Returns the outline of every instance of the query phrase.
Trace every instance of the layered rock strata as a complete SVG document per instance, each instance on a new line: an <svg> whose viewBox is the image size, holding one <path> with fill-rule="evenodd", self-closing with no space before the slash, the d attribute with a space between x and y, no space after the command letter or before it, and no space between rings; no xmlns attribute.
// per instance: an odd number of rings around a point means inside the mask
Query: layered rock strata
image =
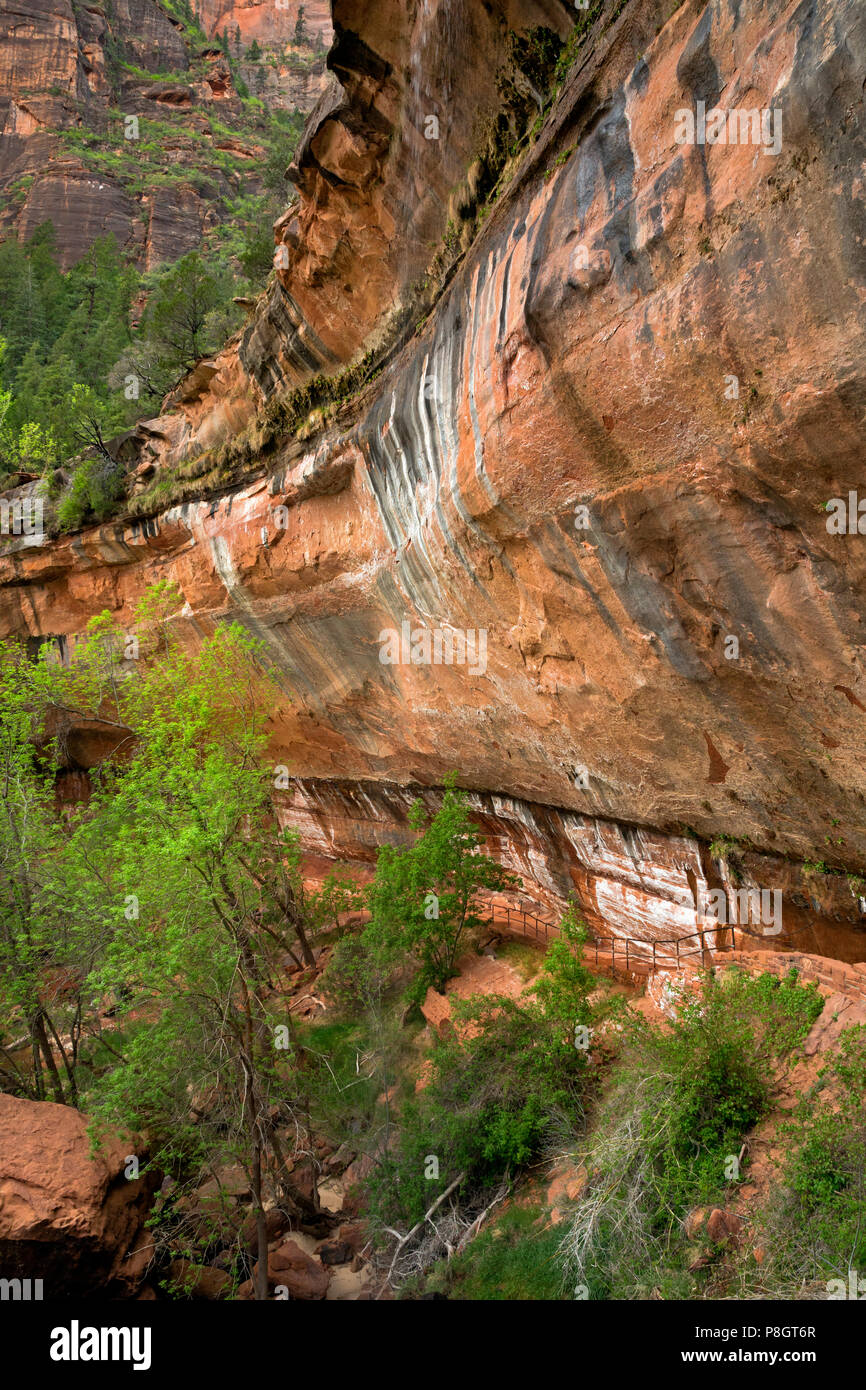
<svg viewBox="0 0 866 1390"><path fill-rule="evenodd" d="M331 430L305 444L293 439L247 484L131 526L108 526L2 558L4 631L36 639L71 638L103 607L123 618L154 578L175 578L186 602L177 627L191 643L214 622L237 617L264 639L294 704L273 726L273 756L301 780L284 810L308 826L311 845L341 854L360 835L365 849L398 832L412 788L434 788L455 767L527 878L529 895L553 904L575 885L600 928L622 936L696 929L681 896L692 876L710 890L738 858L744 882L785 890L789 924L818 932L798 945L854 962L865 957L857 875L866 863L866 777L860 757L866 704L862 604L866 543L858 530L831 531L828 500L864 496L864 72L866 13L856 0L691 0L674 11L639 0L606 8L510 189L499 198L429 320ZM383 6L372 31L353 31L354 77L329 137L337 174L310 170L306 230L288 275L300 319L335 356L363 339L372 310L351 315L334 286L393 285L374 232L370 254L349 236L339 278L334 245L322 255L320 285L305 289L301 264L316 215L325 229L329 197L345 198L339 170L380 159L369 128L400 62L385 45L408 40ZM680 134L718 107L736 141L688 144ZM348 6L334 5L338 52L349 45ZM312 125L300 157L306 162L327 122ZM203 395L198 421L232 398ZM291 328L276 335L287 357L297 339ZM359 172L360 197L377 179ZM399 206L393 187L378 203ZM752 864L746 839L764 855Z"/></svg>

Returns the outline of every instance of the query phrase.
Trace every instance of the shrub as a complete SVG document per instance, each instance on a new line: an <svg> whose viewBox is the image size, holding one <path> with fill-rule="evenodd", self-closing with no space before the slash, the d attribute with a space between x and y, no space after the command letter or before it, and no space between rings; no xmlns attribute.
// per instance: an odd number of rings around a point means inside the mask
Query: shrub
<svg viewBox="0 0 866 1390"><path fill-rule="evenodd" d="M800 1102L793 1121L783 1130L787 1155L782 1166L781 1184L765 1210L762 1225L769 1258L761 1279L770 1297L796 1296L802 1283L816 1277L845 1279L850 1268L866 1274L866 1230L863 1219L866 1198L866 1026L858 1025L842 1033L836 1054L820 1071L817 1084Z"/></svg>
<svg viewBox="0 0 866 1390"><path fill-rule="evenodd" d="M68 491L59 504L57 511L58 523L63 530L74 530L83 524L92 513L98 521L102 521L114 511L117 503L125 496L125 472L122 465L100 458L84 459L75 470Z"/></svg>
<svg viewBox="0 0 866 1390"><path fill-rule="evenodd" d="M597 1129L598 1137L585 1161L592 1176L563 1247L564 1262L575 1279L589 1288L591 1298L646 1298L651 1288L669 1278L677 1286L673 1296L688 1296L676 1284L685 1275L682 1219L694 1204L722 1200L731 1157L738 1155L744 1135L769 1106L774 1068L800 1043L823 1005L816 985L802 986L793 970L784 981L768 974L755 978L735 969L718 979L706 975L700 997L683 1001L673 1026L652 1025L637 1016L630 1017L620 1075Z"/></svg>
<svg viewBox="0 0 866 1390"><path fill-rule="evenodd" d="M581 961L581 934L571 913L563 923L563 938L548 952L540 981L519 999L491 995L453 1003L457 1029L435 1043L429 1058L430 1076L424 1091L403 1106L399 1142L371 1179L372 1206L383 1221L418 1220L439 1193L461 1172L466 1173L466 1190L495 1181L535 1157L558 1121L572 1133L582 1123L587 1095L597 1072L587 1047L575 1046L575 1024L592 1029L618 1002L589 1004L595 981ZM439 1181L424 1176L430 1155L439 1159Z"/></svg>

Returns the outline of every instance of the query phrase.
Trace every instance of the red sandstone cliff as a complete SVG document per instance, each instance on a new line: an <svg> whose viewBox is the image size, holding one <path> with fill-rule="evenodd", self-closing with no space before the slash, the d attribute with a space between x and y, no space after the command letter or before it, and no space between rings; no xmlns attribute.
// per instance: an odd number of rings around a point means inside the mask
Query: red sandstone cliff
<svg viewBox="0 0 866 1390"><path fill-rule="evenodd" d="M360 858L402 830L413 787L435 788L452 767L475 793L492 845L523 871L531 896L556 903L575 885L592 920L618 935L684 935L698 918L685 901L733 878L711 839L748 836L759 852L736 850L744 880L786 889L785 943L854 961L865 957L857 883L801 867L809 859L858 875L866 864L866 780L860 755L866 699L863 659L864 537L827 531L826 501L866 487L863 471L864 361L863 75L866 14L857 0L689 0L673 12L659 0L607 4L536 140L426 321L360 397L346 403L326 431L280 441L242 484L137 523L111 525L2 557L3 631L41 640L73 636L102 607L123 616L154 577L175 578L187 603L178 622L190 640L222 617L240 618L264 639L294 701L289 720L274 728L274 754L298 779L283 808L317 851ZM148 439L165 466L238 430L267 396L357 352L419 271L422 244L444 232L451 196L470 166L510 27L530 22L567 33L569 9L558 1L518 8L414 5L405 24L399 7L335 0L333 69L341 85L312 118L296 164L300 200L285 230L289 263L240 342L206 371L180 410L148 425ZM382 632L403 624L486 633L486 666L382 664ZM677 144L677 113L698 106L781 111L782 146ZM434 153L413 139L413 84L409 53L426 52L448 84L449 139ZM416 28L435 19L437 39L424 46Z"/></svg>
<svg viewBox="0 0 866 1390"><path fill-rule="evenodd" d="M156 0L115 0L114 4L73 5L69 0L10 0L0 17L0 236L13 232L24 239L46 220L55 226L59 262L68 269L96 238L109 233L148 270L199 245L205 230L219 214L220 199L236 196L241 186L220 160L218 143L211 159L206 145L208 114L218 109L220 121L239 132L233 149L253 162L261 151L240 122L241 105L226 58L216 43L203 49L191 30ZM278 7L270 0L237 5L215 0L202 8L201 21L209 38L230 29L239 70L249 82L261 70L262 82L256 91L274 107L311 109L325 84L324 61L291 49L281 65L251 64L243 58L253 39L284 46L294 33L298 7L296 0ZM125 122L129 116L171 122L174 132L165 149L164 173L183 165L190 179L167 186L158 179L136 179L136 145L125 139ZM307 31L327 44L332 36L326 3L306 5ZM86 133L93 135L85 151L70 137Z"/></svg>

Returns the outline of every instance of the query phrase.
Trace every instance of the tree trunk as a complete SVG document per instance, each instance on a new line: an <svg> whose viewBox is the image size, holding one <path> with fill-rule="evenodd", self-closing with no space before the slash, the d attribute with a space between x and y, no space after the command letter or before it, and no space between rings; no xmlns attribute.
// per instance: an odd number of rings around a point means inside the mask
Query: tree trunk
<svg viewBox="0 0 866 1390"><path fill-rule="evenodd" d="M51 1049L45 1028L44 1018L41 1008L33 1018L30 1025L31 1033L44 1059L51 1081L51 1085L56 1103L64 1105L65 1099L62 1083Z"/></svg>
<svg viewBox="0 0 866 1390"><path fill-rule="evenodd" d="M257 1266L254 1283L255 1301L266 1301L268 1297L268 1248L266 1219L262 1204L261 1163L261 1146L256 1133L253 1145L252 1179L253 1193L256 1207L257 1255Z"/></svg>
<svg viewBox="0 0 866 1390"><path fill-rule="evenodd" d="M76 1079L67 1054L51 1017L46 1012L44 1015L61 1056L67 1077L69 1092L69 1104L78 1107L78 1096Z"/></svg>
<svg viewBox="0 0 866 1390"><path fill-rule="evenodd" d="M298 940L302 951L304 962L309 966L315 966L315 956L307 937L299 915L295 922L295 928Z"/></svg>

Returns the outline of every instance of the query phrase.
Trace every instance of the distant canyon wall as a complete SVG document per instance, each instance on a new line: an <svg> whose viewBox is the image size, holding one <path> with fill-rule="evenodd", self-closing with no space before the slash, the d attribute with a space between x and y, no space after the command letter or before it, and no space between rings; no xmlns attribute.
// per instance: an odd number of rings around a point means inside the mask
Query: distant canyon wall
<svg viewBox="0 0 866 1390"><path fill-rule="evenodd" d="M198 246L214 218L217 195L231 194L218 154L202 145L202 111L217 109L222 122L232 125L242 108L226 59L216 45L201 57L179 22L155 0L115 0L75 6L68 0L11 0L0 16L0 228L0 234L26 239L45 221L55 226L58 262L66 269L78 262L95 239L112 233L121 247L149 270ZM165 170L195 161L189 181L134 190L120 168L119 155L132 157L135 147L125 142L122 115L164 120L178 118L174 155L165 147ZM240 30L241 46L230 49L237 59L254 40L285 45L294 35L298 4L261 0L245 5L213 0L202 7L201 22L208 34L217 38L223 29ZM307 62L264 68L263 95L273 106L310 111L327 83L322 59L314 63L311 50ZM332 35L327 2L306 5L307 28L327 45ZM102 165L95 168L63 134L90 131ZM210 177L210 198L199 177L204 170ZM246 139L251 162L256 154L255 139ZM172 83L158 80L172 74Z"/></svg>

